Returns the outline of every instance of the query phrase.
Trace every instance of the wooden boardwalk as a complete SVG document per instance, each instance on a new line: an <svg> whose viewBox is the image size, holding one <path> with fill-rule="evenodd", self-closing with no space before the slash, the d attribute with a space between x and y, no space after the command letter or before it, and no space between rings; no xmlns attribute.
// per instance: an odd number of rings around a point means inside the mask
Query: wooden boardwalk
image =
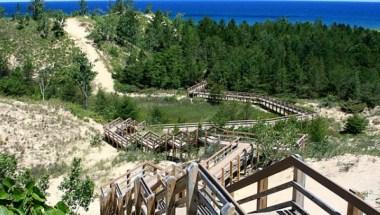
<svg viewBox="0 0 380 215"><path fill-rule="evenodd" d="M347 202L347 215L359 215L363 213L370 215L380 215L380 212L368 205L352 192L344 189L306 165L299 156L291 156L270 166L263 169L257 169L257 162L260 155L258 146L254 139L254 134L218 128L210 123L197 124L193 123L159 125L168 132L161 136L149 130L144 122L138 122L132 119L117 119L104 126L105 134L105 139L116 147L126 149L132 144L146 150L165 151L171 150L171 156L182 156L181 151L190 145L205 144L219 144L224 147L208 158L194 162L178 164L167 169L163 169L149 162L145 162L102 187L100 197L100 209L101 215L159 215L163 214L170 215L178 214L203 215L287 214L291 215L310 214L304 206L305 198L314 203L328 214L340 214L329 199L321 199L305 188L306 175ZM267 97L252 94L232 92L226 92L222 95L213 95L207 92L207 82L203 81L188 89L188 96L209 99L213 98L252 103L282 115L282 117L266 120L268 124L294 117L300 120L306 120L313 117L314 113L299 108L291 104ZM268 178L287 169L293 169L293 177L289 182L270 188ZM292 195L283 201L273 205L267 205L268 195L274 195L286 189L292 189ZM234 199L232 194L253 184L257 184L257 189L252 191L252 195L241 199ZM225 127L229 128L254 125L258 121L252 120L229 121ZM256 211L244 212L242 205L247 203L256 205ZM303 147L306 136L304 135L295 143L295 147ZM173 128L179 128L180 132L173 134Z"/></svg>
<svg viewBox="0 0 380 215"><path fill-rule="evenodd" d="M275 214L297 215L302 214L316 214L304 207L305 199L313 203L328 214L341 215L334 207L334 202L328 199L321 199L313 194L313 190L307 190L305 186L307 176L319 183L321 187L330 191L347 202L347 215L358 215L363 213L370 215L380 215L379 211L369 205L353 192L344 189L305 164L299 156L291 156L262 170L257 171L227 185L222 184L211 174L212 170L208 170L202 165L192 162L188 164L177 165L165 170L149 163L144 163L136 168L129 171L121 177L102 187L100 197L100 205L101 215L119 215L144 214L148 215L161 214L172 215L177 214L218 215ZM270 187L268 178L287 169L293 169L293 176L289 181L279 185ZM273 205L268 205L268 196L275 195L286 189L291 189L293 194ZM252 195L239 199L234 199L232 193L256 183L258 189L252 190ZM256 210L248 212L244 210L243 204L256 204Z"/></svg>

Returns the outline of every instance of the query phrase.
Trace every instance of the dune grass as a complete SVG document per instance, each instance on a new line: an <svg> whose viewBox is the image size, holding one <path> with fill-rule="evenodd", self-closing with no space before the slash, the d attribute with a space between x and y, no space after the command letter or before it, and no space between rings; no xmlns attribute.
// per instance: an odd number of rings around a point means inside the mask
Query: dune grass
<svg viewBox="0 0 380 215"><path fill-rule="evenodd" d="M263 119L276 117L277 115L273 113L263 111L256 107L252 106L246 107L246 104L238 103L228 103L226 102L222 104L211 104L203 100L196 99L192 101L189 99L176 100L173 96L168 98L136 98L134 99L137 105L139 113L139 120L144 120L151 123L154 123L153 117L159 112L160 116L160 123L173 123L196 122L202 122L211 121L215 114L226 109L230 106L234 106L235 113L233 118L236 120L251 119Z"/></svg>

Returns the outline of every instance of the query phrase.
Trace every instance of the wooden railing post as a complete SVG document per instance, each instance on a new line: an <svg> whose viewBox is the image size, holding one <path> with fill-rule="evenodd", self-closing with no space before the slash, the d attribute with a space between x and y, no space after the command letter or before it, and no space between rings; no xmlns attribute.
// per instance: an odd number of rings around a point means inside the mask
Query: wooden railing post
<svg viewBox="0 0 380 215"><path fill-rule="evenodd" d="M353 205L348 202L347 213L347 215L363 215L363 212L362 212L357 208L353 206ZM349 191L353 193L359 197L359 198L363 198L363 195L355 191L350 189Z"/></svg>
<svg viewBox="0 0 380 215"><path fill-rule="evenodd" d="M196 214L197 212L197 202L196 204L198 193L197 195L198 189L198 179L197 181L199 168L197 163L191 163L187 169L187 179L186 188L187 198L186 200L187 214Z"/></svg>
<svg viewBox="0 0 380 215"><path fill-rule="evenodd" d="M266 191L268 188L268 178L261 179L263 180L258 181L257 185L257 193L260 193ZM258 198L257 201L257 210L263 209L267 207L267 196L263 196L265 197Z"/></svg>
<svg viewBox="0 0 380 215"><path fill-rule="evenodd" d="M300 186L304 188L305 186L305 174L300 170L294 167L293 174L293 181L297 183ZM304 205L304 195L298 191L294 188L293 187L292 196L292 201L296 203L301 207L305 206Z"/></svg>
<svg viewBox="0 0 380 215"><path fill-rule="evenodd" d="M300 170L294 167L293 172L293 181L303 188L305 188L305 174ZM293 201L299 205L301 207L305 206L304 205L304 195L298 191L294 188L293 187L292 200ZM298 159L303 160L301 156L299 155L295 155Z"/></svg>
<svg viewBox="0 0 380 215"><path fill-rule="evenodd" d="M169 176L166 180L166 214L169 215L175 215L175 204L174 206L175 200L174 190L175 188L176 180L175 176Z"/></svg>
<svg viewBox="0 0 380 215"><path fill-rule="evenodd" d="M303 188L305 188L305 174L300 170L295 167L293 169L293 181ZM298 191L294 188L293 187L292 196L292 201L296 203L301 207L305 206L304 205L304 195ZM299 160L303 160L303 159L299 154L295 155Z"/></svg>
<svg viewBox="0 0 380 215"><path fill-rule="evenodd" d="M237 181L240 181L240 172L241 168L240 159L240 155L238 155L237 158Z"/></svg>
<svg viewBox="0 0 380 215"><path fill-rule="evenodd" d="M224 188L225 184L225 174L224 176L225 172L224 174L224 169L222 166L221 171L221 184Z"/></svg>
<svg viewBox="0 0 380 215"><path fill-rule="evenodd" d="M141 192L141 176L139 176L135 179L134 184L134 191L135 207L135 214L140 214L141 212L142 199Z"/></svg>

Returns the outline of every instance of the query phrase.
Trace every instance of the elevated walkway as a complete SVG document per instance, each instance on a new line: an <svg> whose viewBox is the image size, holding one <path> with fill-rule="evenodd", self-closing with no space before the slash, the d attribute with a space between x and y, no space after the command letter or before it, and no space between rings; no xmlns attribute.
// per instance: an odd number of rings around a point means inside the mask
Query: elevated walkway
<svg viewBox="0 0 380 215"><path fill-rule="evenodd" d="M240 180L225 186L212 175L213 167L209 170L202 165L192 162L188 164L176 166L168 170L164 170L150 164L145 163L102 188L100 197L101 215L128 214L163 214L172 215L180 211L182 212L177 214L194 214L207 215L211 214L232 215L259 214L264 215L278 214L282 215L319 214L314 211L309 211L303 202L310 201L327 214L339 214L356 215L360 214L375 215L380 215L379 211L369 205L354 193L344 189L316 171L307 165L297 156L291 156L285 159L245 177ZM312 190L308 190L304 183L308 178L314 180L322 187L336 195L347 203L347 208L344 212L336 210L333 199L322 199L314 194ZM286 182L269 188L268 178L288 169L293 170L293 177ZM268 205L268 199L287 189L291 189L291 194L283 198L276 204ZM245 198L233 198L234 194L243 189L250 189L253 184L257 186ZM249 211L245 210L245 205L254 205L256 209Z"/></svg>

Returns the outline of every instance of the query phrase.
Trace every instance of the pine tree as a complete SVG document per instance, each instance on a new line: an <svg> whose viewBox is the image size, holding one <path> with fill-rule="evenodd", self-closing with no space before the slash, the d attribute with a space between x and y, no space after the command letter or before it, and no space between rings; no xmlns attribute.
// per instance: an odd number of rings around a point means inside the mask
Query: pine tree
<svg viewBox="0 0 380 215"><path fill-rule="evenodd" d="M82 16L87 15L88 11L88 8L86 0L80 0L79 4L80 6L79 14Z"/></svg>
<svg viewBox="0 0 380 215"><path fill-rule="evenodd" d="M29 8L29 9L31 12L32 16L34 20L39 20L44 16L42 16L44 12L44 1L42 0L32 0L31 4Z"/></svg>

